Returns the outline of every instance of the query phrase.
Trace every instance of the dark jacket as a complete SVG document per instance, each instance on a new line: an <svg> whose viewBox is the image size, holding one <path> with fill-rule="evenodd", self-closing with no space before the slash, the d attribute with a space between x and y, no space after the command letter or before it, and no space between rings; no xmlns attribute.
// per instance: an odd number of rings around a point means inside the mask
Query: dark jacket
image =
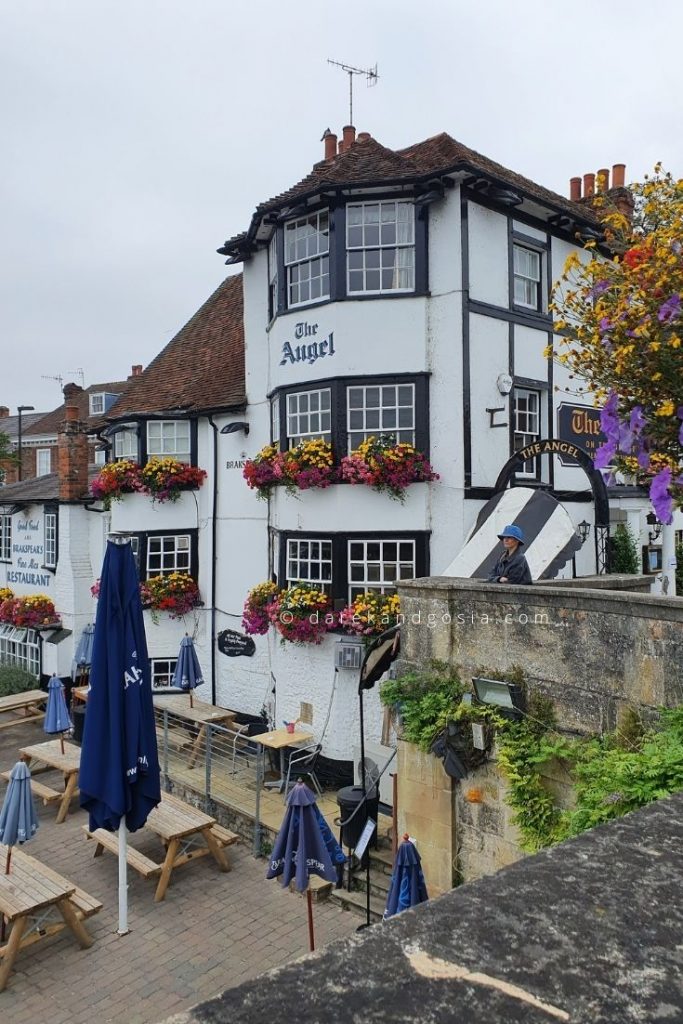
<svg viewBox="0 0 683 1024"><path fill-rule="evenodd" d="M514 584L532 584L532 579L529 567L523 552L518 548L515 553L510 557L506 550L498 561L488 577L489 582L500 582L500 577L506 577L507 582Z"/></svg>

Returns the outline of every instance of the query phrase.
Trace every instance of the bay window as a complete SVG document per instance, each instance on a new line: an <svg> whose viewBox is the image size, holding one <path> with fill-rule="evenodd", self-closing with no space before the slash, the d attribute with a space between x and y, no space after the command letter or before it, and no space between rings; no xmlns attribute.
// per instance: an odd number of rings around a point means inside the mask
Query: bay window
<svg viewBox="0 0 683 1024"><path fill-rule="evenodd" d="M190 422L186 420L150 420L147 424L147 457L156 456L162 457L168 456L187 463L191 462Z"/></svg>
<svg viewBox="0 0 683 1024"><path fill-rule="evenodd" d="M347 288L349 295L360 293L380 293L390 291L413 291L415 284L415 210L413 202L389 200L385 201L348 204L346 210Z"/></svg>
<svg viewBox="0 0 683 1024"><path fill-rule="evenodd" d="M118 430L114 436L114 456L116 461L125 459L137 462L139 458L139 444L138 431L135 425Z"/></svg>
<svg viewBox="0 0 683 1024"><path fill-rule="evenodd" d="M327 441L331 441L331 393L329 388L325 389L291 393L287 394L287 439L289 447L294 447L302 441L315 438Z"/></svg>
<svg viewBox="0 0 683 1024"><path fill-rule="evenodd" d="M348 451L356 449L360 443L372 435L391 434L400 442L415 443L415 386L412 382L407 384L369 385L348 386L347 394Z"/></svg>
<svg viewBox="0 0 683 1024"><path fill-rule="evenodd" d="M0 626L0 665L6 665L15 666L28 672L34 677L39 678L41 673L41 654L39 636L36 630L4 624Z"/></svg>
<svg viewBox="0 0 683 1024"><path fill-rule="evenodd" d="M312 302L328 298L330 293L329 260L329 211L321 211L286 223L284 234L284 259L287 275L287 287L288 307L300 306Z"/></svg>

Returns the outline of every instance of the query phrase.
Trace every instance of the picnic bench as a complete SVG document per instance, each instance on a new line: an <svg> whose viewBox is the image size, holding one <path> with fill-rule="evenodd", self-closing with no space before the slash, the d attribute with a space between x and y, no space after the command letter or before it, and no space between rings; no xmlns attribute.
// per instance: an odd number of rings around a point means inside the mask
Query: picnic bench
<svg viewBox="0 0 683 1024"><path fill-rule="evenodd" d="M78 794L77 785L81 750L76 744L65 742L63 754L60 740L56 739L25 747L20 749L21 759L28 763L32 774L31 781L32 792L46 804L59 803L56 823L63 823L68 815L71 799ZM36 772L46 772L52 770L61 772L64 780L64 788L61 792L37 780L34 776ZM8 778L8 773L4 772L1 777Z"/></svg>
<svg viewBox="0 0 683 1024"><path fill-rule="evenodd" d="M221 725L228 729L232 729L235 721L235 712L210 704L195 699L191 706L189 695L183 694L154 694L153 699L157 720L157 738L162 745L165 739L163 731L163 712L167 711L170 715L167 719L167 732L175 742L178 749L189 748L188 768L194 768L206 739L207 725ZM185 743L181 738L183 728L188 726L196 731L196 736Z"/></svg>
<svg viewBox="0 0 683 1024"><path fill-rule="evenodd" d="M4 990L19 951L68 927L83 949L92 945L93 940L82 922L102 909L102 903L39 861L20 850L13 849L10 874L0 876L0 913L12 927L7 942L0 946L0 992ZM0 846L0 858L4 860L8 848Z"/></svg>
<svg viewBox="0 0 683 1024"><path fill-rule="evenodd" d="M156 861L128 844L127 849L127 864L145 878L155 877L159 879L155 893L155 902L163 901L174 870L181 865L211 854L221 871L232 870L225 849L238 841L238 835L221 826L210 816L170 794L163 792L161 802L149 815L144 828L159 837L166 852L162 861ZM100 857L105 849L118 856L118 835L103 829L91 830L86 826L82 827L87 837L96 841L94 857Z"/></svg>
<svg viewBox="0 0 683 1024"><path fill-rule="evenodd" d="M44 710L43 706L47 701L47 692L40 690L32 690L21 693L0 697L0 715L7 713L14 713L16 717L0 723L0 730L8 728L31 721L41 721L44 717Z"/></svg>

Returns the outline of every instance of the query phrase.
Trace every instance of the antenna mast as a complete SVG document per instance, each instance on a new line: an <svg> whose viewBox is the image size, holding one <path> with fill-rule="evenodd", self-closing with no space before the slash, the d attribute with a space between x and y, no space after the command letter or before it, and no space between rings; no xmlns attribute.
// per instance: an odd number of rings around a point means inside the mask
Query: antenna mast
<svg viewBox="0 0 683 1024"><path fill-rule="evenodd" d="M376 85L379 77L376 63L374 68L364 69L360 69L341 62L328 59L327 63L338 67L348 74L349 78L349 125L353 125L353 79L354 75L361 75L365 77L367 86L370 87Z"/></svg>

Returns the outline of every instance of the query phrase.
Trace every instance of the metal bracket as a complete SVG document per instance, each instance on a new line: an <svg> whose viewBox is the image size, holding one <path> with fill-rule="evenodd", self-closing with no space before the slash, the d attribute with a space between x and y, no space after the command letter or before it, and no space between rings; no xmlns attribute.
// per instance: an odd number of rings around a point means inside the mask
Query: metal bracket
<svg viewBox="0 0 683 1024"><path fill-rule="evenodd" d="M495 416L498 413L504 413L507 409L503 407L488 408L488 406L485 411L489 413L490 421L489 426L492 428L508 427L508 423L494 422Z"/></svg>

